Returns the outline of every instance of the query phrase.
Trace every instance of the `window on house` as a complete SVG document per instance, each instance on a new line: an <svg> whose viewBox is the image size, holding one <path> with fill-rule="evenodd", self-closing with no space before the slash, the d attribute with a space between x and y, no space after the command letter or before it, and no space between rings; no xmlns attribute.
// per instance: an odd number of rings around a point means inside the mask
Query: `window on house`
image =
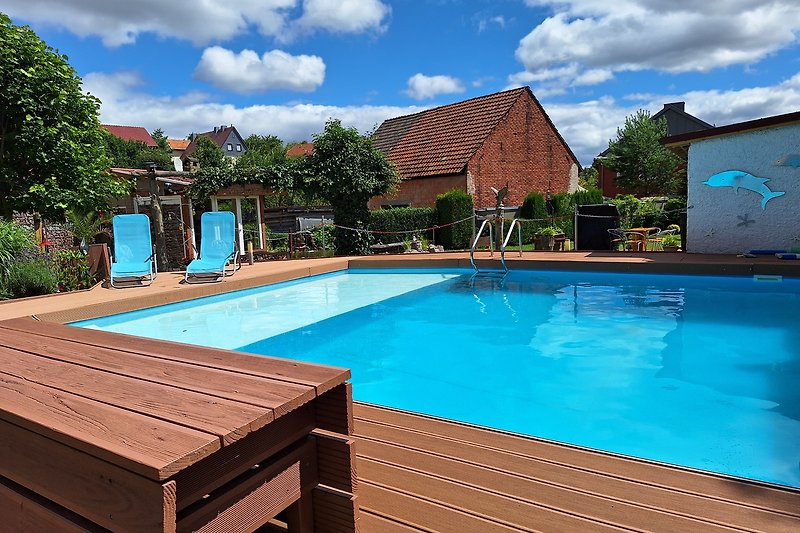
<svg viewBox="0 0 800 533"><path fill-rule="evenodd" d="M237 144L236 146L236 150L237 152L241 152L242 150L242 146L241 144Z"/></svg>
<svg viewBox="0 0 800 533"><path fill-rule="evenodd" d="M227 150L229 151L233 151L233 145L230 143L228 143L227 146Z"/></svg>

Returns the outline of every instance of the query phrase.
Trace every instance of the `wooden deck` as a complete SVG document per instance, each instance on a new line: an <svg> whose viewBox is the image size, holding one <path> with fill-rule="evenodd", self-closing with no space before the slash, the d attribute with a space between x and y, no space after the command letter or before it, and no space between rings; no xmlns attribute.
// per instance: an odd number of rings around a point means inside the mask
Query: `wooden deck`
<svg viewBox="0 0 800 533"><path fill-rule="evenodd" d="M285 509L290 531L330 530L355 532L357 516L353 469L352 412L347 369L343 369L133 337L42 322L24 318L0 321L0 531L99 531L164 532L189 531L242 532L256 530Z"/></svg>
<svg viewBox="0 0 800 533"><path fill-rule="evenodd" d="M800 531L800 490L771 486L577 448L363 404L355 404L355 424L360 532L455 531L589 531L614 529L660 531ZM183 286L178 273L165 273L149 288L118 290L98 286L86 292L0 303L0 319L38 314L44 321L61 322L83 319L348 268L413 267L469 267L469 254L449 253L432 255L341 258L265 263L247 266L226 282L207 286ZM661 253L526 252L522 258L506 256L510 268L628 272L749 275L762 274L800 277L800 261L783 261L767 257L752 258ZM479 253L480 265L498 268L499 262ZM0 485L0 499L11 489ZM42 323L41 335L47 337L47 327Z"/></svg>
<svg viewBox="0 0 800 533"><path fill-rule="evenodd" d="M356 403L354 410L360 509L360 529L363 533L429 531L443 532L576 531L657 531L672 532L739 531L800 532L800 491L634 459L369 405Z"/></svg>

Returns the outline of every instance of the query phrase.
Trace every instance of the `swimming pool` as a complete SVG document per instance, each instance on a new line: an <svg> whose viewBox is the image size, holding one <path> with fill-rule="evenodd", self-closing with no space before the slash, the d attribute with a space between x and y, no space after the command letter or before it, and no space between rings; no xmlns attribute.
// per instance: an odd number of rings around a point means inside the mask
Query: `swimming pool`
<svg viewBox="0 0 800 533"><path fill-rule="evenodd" d="M762 281L746 278L559 272L511 271L505 279L472 278L472 271L455 270L352 270L77 323L79 326L350 367L355 399L634 456L792 486L800 488L800 333L796 319L800 303L800 280Z"/></svg>

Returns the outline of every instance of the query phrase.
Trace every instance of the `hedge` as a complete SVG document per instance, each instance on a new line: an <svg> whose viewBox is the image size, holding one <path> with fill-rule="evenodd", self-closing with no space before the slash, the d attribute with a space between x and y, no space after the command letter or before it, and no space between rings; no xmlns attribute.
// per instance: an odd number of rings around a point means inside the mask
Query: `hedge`
<svg viewBox="0 0 800 533"><path fill-rule="evenodd" d="M436 243L442 245L447 249L465 249L469 247L474 225L474 219L470 218L474 214L473 199L471 195L462 190L455 189L436 197L436 210L439 226L447 225L449 226L436 230ZM454 225L449 224L466 218L470 219Z"/></svg>
<svg viewBox="0 0 800 533"><path fill-rule="evenodd" d="M401 232L431 228L436 224L436 211L432 208L417 208L403 207L371 211L369 225L370 231ZM376 242L380 241L384 243L403 241L412 237L412 233L404 234L374 234L372 239ZM429 239L433 236L431 231L425 232L419 231L416 235Z"/></svg>

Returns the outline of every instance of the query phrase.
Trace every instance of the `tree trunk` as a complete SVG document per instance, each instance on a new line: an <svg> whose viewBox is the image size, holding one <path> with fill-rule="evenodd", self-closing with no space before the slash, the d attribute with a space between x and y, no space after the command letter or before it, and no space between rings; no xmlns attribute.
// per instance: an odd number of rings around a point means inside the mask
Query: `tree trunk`
<svg viewBox="0 0 800 533"><path fill-rule="evenodd" d="M153 224L154 228L157 266L159 271L166 271L169 267L167 258L162 209L160 198L158 194L158 187L154 175L149 179L151 204L151 213L153 216Z"/></svg>

